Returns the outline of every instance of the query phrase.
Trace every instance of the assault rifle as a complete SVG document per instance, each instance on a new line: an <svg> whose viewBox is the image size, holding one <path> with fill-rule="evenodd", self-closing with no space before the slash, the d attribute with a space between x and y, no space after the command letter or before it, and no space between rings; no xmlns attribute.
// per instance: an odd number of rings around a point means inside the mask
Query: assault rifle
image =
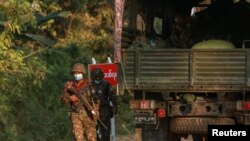
<svg viewBox="0 0 250 141"><path fill-rule="evenodd" d="M74 87L70 86L69 86L67 87L69 91L70 91L76 95L79 100L80 98L80 103L78 105L76 109L76 111L79 111L82 106L82 105L86 106L89 111L91 111L91 112L102 125L107 131L107 127L102 121L99 117L99 113L96 113L94 109L89 103L86 97L83 96L80 92L81 91L77 91ZM85 88L84 91L86 91Z"/></svg>
<svg viewBox="0 0 250 141"><path fill-rule="evenodd" d="M72 85L68 85L67 88L67 90L75 94L76 96L80 101L77 107L76 106L76 111L80 111L80 109L84 104L85 108L86 106L88 110L91 111L92 114L94 115L98 114L94 111L94 109L89 103L86 97L82 95L80 91L76 90L73 86L72 88ZM85 92L85 87L84 90Z"/></svg>

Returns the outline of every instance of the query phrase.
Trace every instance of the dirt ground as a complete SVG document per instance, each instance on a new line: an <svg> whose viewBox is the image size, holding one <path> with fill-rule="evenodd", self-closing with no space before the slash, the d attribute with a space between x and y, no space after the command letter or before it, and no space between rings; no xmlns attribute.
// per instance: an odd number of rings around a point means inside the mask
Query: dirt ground
<svg viewBox="0 0 250 141"><path fill-rule="evenodd" d="M115 139L115 141L135 141L135 139L134 135L130 135L132 136L117 136Z"/></svg>

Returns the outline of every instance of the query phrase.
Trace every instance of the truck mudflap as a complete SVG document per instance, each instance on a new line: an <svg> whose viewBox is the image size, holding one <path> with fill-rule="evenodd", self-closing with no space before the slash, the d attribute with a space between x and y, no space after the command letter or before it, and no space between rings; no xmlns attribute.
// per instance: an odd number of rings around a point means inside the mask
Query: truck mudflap
<svg viewBox="0 0 250 141"><path fill-rule="evenodd" d="M235 120L231 118L227 118L225 117L221 118L203 117L182 117L178 118L174 118L170 119L170 131L176 134L207 134L208 129L208 125L233 125L235 124Z"/></svg>
<svg viewBox="0 0 250 141"><path fill-rule="evenodd" d="M158 130L154 129L140 128L136 128L135 131L135 141L166 141L167 139L167 130L162 128L156 129Z"/></svg>

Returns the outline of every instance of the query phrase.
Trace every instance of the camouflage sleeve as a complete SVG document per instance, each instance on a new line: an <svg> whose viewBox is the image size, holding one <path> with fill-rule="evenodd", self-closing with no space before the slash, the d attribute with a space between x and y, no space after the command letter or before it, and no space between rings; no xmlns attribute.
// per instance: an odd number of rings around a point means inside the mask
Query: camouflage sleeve
<svg viewBox="0 0 250 141"><path fill-rule="evenodd" d="M73 83L74 82L68 81L64 84L64 93L68 93L69 86L70 87L72 87Z"/></svg>
<svg viewBox="0 0 250 141"><path fill-rule="evenodd" d="M68 81L64 84L63 91L63 93L60 97L60 101L62 104L66 104L70 103L70 95L68 91L68 87L72 85L72 82Z"/></svg>
<svg viewBox="0 0 250 141"><path fill-rule="evenodd" d="M67 92L66 94L64 94L60 97L60 101L62 104L66 104L70 103L70 96Z"/></svg>

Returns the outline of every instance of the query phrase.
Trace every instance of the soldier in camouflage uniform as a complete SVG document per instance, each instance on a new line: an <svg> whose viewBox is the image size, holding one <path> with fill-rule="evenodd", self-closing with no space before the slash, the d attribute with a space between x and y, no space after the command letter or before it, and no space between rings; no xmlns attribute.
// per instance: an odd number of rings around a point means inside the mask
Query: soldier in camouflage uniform
<svg viewBox="0 0 250 141"><path fill-rule="evenodd" d="M85 138L88 141L96 141L96 130L95 128L96 124L95 117L98 117L99 114L88 101L89 97L87 93L87 88L89 88L88 80L82 77L86 73L84 65L80 63L76 63L72 68L72 75L74 76L74 80L72 81L68 81L64 86L64 93L61 98L61 102L70 104L70 118L72 125L73 134L75 138L75 141L84 141Z"/></svg>
<svg viewBox="0 0 250 141"><path fill-rule="evenodd" d="M96 68L91 71L91 76L90 74L91 79L91 83L90 90L93 97L93 103L99 107L100 120L98 122L98 126L100 127L101 137L100 139L98 135L98 141L110 141L111 123L111 119L117 112L117 100L116 95L113 90L112 87L112 85L107 81L102 78L104 78L104 74L100 68ZM110 104L111 102L112 104L112 105Z"/></svg>

